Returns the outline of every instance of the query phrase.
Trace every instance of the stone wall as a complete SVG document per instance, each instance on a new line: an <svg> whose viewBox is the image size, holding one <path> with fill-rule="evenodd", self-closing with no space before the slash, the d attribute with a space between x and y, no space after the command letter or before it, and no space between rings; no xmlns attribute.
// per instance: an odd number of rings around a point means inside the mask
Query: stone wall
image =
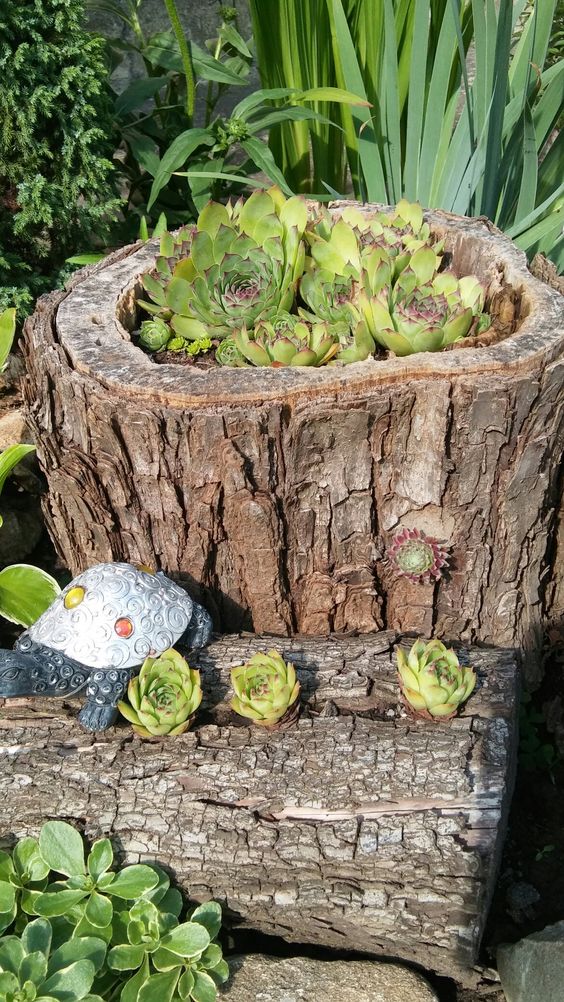
<svg viewBox="0 0 564 1002"><path fill-rule="evenodd" d="M200 46L204 47L206 40L215 37L220 19L219 11L221 5L219 0L177 0L177 8L183 25L189 38L193 39ZM170 24L163 0L141 0L139 11L140 22L147 36L169 28ZM124 41L132 41L132 35L128 27L118 18L104 12L93 10L90 15L90 27L108 37L118 38ZM134 79L143 74L141 61L135 53L130 52L115 71L112 80L117 90L121 91ZM258 85L258 75L253 68L249 88L231 88L219 104L220 111L227 112L249 91ZM238 29L244 38L248 39L251 34L249 9L246 0L230 0L230 5L237 7L239 14Z"/></svg>

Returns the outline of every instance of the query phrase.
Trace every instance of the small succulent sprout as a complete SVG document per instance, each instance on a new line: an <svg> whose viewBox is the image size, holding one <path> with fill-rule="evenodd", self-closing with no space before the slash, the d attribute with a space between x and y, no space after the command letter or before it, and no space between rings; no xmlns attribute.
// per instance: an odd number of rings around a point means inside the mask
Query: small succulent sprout
<svg viewBox="0 0 564 1002"><path fill-rule="evenodd" d="M280 726L295 719L299 711L299 698L300 684L296 678L294 666L284 660L278 651L271 650L266 653L255 653L246 664L231 669L231 681L235 695L231 701L231 707L237 714L250 719L258 725L268 727Z"/></svg>
<svg viewBox="0 0 564 1002"><path fill-rule="evenodd" d="M222 366L238 368L245 367L249 364L247 360L238 349L233 337L226 337L220 341L216 349L215 355L215 359L218 364Z"/></svg>
<svg viewBox="0 0 564 1002"><path fill-rule="evenodd" d="M387 552L387 556L397 573L406 577L414 583L423 583L427 584L440 579L448 561L448 551L444 544L429 536L419 529L404 528L393 537Z"/></svg>
<svg viewBox="0 0 564 1002"><path fill-rule="evenodd" d="M466 701L474 689L476 682L475 672L470 668L461 666L455 652L436 639L428 642L418 639L408 653L399 647L396 654L402 695L406 703L416 714L432 720L451 718L456 714L462 703Z"/></svg>
<svg viewBox="0 0 564 1002"><path fill-rule="evenodd" d="M244 327L233 339L239 351L247 361L256 366L282 367L287 366L320 366L327 363L336 355L340 348L339 334L326 323L320 321L310 324L296 316L285 313L278 316L271 321L260 324L249 334Z"/></svg>
<svg viewBox="0 0 564 1002"><path fill-rule="evenodd" d="M169 649L156 658L150 657L145 660L138 676L130 681L127 693L129 702L119 701L118 707L123 716L132 723L134 731L142 737L177 735L187 731L202 699L199 671L191 668L183 657L175 649Z"/></svg>
<svg viewBox="0 0 564 1002"><path fill-rule="evenodd" d="M140 328L139 341L140 345L152 352L156 352L165 348L172 335L169 325L162 319L155 317L154 319L143 321Z"/></svg>

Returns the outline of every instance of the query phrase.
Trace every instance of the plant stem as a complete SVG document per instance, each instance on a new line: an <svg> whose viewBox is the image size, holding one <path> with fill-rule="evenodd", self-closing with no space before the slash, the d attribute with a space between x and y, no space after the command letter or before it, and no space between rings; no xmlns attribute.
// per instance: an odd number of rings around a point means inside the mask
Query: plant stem
<svg viewBox="0 0 564 1002"><path fill-rule="evenodd" d="M167 11L179 48L186 81L186 113L191 123L194 115L195 105L195 82L193 68L189 48L180 21L174 0L164 0Z"/></svg>

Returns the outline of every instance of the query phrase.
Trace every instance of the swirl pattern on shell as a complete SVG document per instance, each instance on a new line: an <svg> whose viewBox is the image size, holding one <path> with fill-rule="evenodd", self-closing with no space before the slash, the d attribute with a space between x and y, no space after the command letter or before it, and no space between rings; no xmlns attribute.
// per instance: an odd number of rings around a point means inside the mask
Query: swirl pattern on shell
<svg viewBox="0 0 564 1002"><path fill-rule="evenodd" d="M60 651L88 667L102 669L129 668L140 664L151 651L158 655L175 643L187 628L192 617L193 603L187 593L162 573L151 574L124 563L107 563L90 568L77 577L66 587L28 632L33 640ZM76 587L84 588L84 597L76 607L65 608L65 596ZM129 620L133 628L129 637L119 636L115 628L117 620Z"/></svg>

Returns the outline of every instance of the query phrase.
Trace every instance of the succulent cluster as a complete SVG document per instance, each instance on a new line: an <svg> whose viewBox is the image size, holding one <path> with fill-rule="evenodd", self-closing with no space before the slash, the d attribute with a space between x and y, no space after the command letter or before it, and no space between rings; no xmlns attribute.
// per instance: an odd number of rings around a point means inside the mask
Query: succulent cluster
<svg viewBox="0 0 564 1002"><path fill-rule="evenodd" d="M152 317L142 323L139 341L148 351L185 351L193 355L214 349L217 364L234 367L316 366L361 361L374 354L379 346L400 356L422 351L437 351L488 325L490 319L482 312L486 293L474 275L460 279L452 272L442 269L442 243L434 241L420 206L401 200L393 211L366 216L355 207L346 207L338 219L322 208L312 218L304 199L296 195L287 200L277 187L231 204L209 203L200 213L195 230L185 228L175 235L163 234L155 273L144 276L143 285L150 299L137 301Z"/></svg>
<svg viewBox="0 0 564 1002"><path fill-rule="evenodd" d="M436 639L426 642L420 639L414 643L409 652L399 648L397 652L398 671L402 695L406 703L415 713L428 719L447 719L454 716L463 702L468 699L476 684L476 675L472 669L461 666L455 652Z"/></svg>

